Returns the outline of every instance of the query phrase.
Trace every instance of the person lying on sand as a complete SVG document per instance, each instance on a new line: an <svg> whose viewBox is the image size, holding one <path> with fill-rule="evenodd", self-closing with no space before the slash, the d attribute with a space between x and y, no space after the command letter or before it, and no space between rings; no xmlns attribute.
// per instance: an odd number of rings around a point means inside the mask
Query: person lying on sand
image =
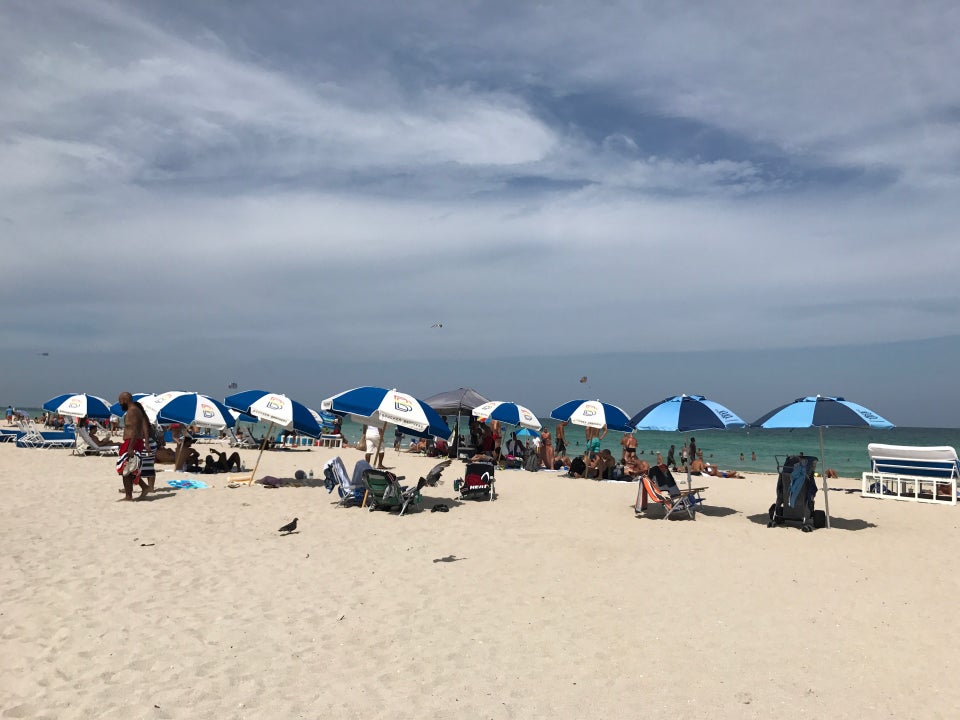
<svg viewBox="0 0 960 720"><path fill-rule="evenodd" d="M228 457L225 452L218 451L214 448L210 448L210 452L205 459L205 472L237 472L240 470L242 463L238 452L234 452ZM215 459L212 454L217 456Z"/></svg>

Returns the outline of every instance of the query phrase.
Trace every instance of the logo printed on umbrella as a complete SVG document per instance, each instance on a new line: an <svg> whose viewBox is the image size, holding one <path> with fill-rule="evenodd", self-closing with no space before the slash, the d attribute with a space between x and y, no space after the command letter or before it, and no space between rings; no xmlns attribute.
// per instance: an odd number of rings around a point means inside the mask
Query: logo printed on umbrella
<svg viewBox="0 0 960 720"><path fill-rule="evenodd" d="M585 404L583 407L583 411L582 413L584 417L592 417L597 415L597 411L596 407L592 404Z"/></svg>
<svg viewBox="0 0 960 720"><path fill-rule="evenodd" d="M524 411L521 414L524 420L529 421L527 422L531 422L534 420L533 416L528 412Z"/></svg>
<svg viewBox="0 0 960 720"><path fill-rule="evenodd" d="M719 416L724 419L731 419L735 417L733 413L725 409L721 409L717 408L719 409L715 409L715 413Z"/></svg>
<svg viewBox="0 0 960 720"><path fill-rule="evenodd" d="M80 400L77 398L73 398L68 402L67 407L69 409L78 409L80 406Z"/></svg>
<svg viewBox="0 0 960 720"><path fill-rule="evenodd" d="M407 413L413 411L413 406L407 398L401 395L394 395L394 406L397 411Z"/></svg>
<svg viewBox="0 0 960 720"><path fill-rule="evenodd" d="M204 418L211 419L215 417L215 413L214 408L209 405L205 404L201 404L201 412Z"/></svg>
<svg viewBox="0 0 960 720"><path fill-rule="evenodd" d="M265 404L268 409L277 410L283 409L284 405L283 401L275 396L271 396L269 400Z"/></svg>

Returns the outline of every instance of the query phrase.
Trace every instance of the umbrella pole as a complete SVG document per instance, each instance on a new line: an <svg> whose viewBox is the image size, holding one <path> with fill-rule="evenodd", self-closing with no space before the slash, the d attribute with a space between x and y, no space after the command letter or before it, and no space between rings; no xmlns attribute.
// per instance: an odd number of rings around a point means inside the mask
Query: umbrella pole
<svg viewBox="0 0 960 720"><path fill-rule="evenodd" d="M821 468L821 475L823 479L823 488L826 523L826 529L831 528L828 494L828 481L826 469L826 464L824 448L823 433L822 425L819 429L820 457L823 464Z"/></svg>
<svg viewBox="0 0 960 720"><path fill-rule="evenodd" d="M274 423L271 422L266 433L264 435L254 468L247 485L252 485L256 475L262 455L273 427Z"/></svg>

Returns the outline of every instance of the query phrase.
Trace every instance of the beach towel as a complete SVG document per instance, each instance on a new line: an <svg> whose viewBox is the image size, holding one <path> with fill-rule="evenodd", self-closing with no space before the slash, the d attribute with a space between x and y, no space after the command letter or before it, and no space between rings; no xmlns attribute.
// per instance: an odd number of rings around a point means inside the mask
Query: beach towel
<svg viewBox="0 0 960 720"><path fill-rule="evenodd" d="M187 478L189 479L177 480L170 480L166 483L171 487L178 489L205 489L209 487L205 482L198 480Z"/></svg>
<svg viewBox="0 0 960 720"><path fill-rule="evenodd" d="M794 467L791 474L791 480L789 490L789 503L790 507L796 507L798 498L804 487L806 480L806 462L797 462Z"/></svg>

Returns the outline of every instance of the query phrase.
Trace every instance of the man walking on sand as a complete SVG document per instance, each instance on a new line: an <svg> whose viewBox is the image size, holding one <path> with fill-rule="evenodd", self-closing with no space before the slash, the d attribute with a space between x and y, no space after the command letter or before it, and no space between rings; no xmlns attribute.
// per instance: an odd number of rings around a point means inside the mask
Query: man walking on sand
<svg viewBox="0 0 960 720"><path fill-rule="evenodd" d="M116 472L122 476L125 501L132 501L134 484L138 484L141 490L140 499L146 497L150 488L141 478L141 463L147 449L147 442L150 435L150 423L141 405L133 401L130 392L121 392L118 398L119 404L125 412L124 421L123 440L120 446Z"/></svg>

